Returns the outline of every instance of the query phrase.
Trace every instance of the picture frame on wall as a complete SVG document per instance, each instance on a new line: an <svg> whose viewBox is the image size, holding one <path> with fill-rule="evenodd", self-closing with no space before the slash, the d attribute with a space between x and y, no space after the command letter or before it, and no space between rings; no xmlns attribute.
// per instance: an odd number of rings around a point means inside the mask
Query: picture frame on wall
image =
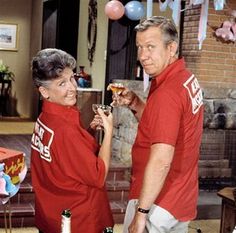
<svg viewBox="0 0 236 233"><path fill-rule="evenodd" d="M18 39L18 24L10 23L1 23L0 21L0 50L18 51L17 45Z"/></svg>

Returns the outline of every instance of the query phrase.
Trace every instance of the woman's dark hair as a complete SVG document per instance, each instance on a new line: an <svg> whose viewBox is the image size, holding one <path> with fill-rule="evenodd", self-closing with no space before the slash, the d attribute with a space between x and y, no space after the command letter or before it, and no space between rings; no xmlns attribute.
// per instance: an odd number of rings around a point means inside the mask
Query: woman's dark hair
<svg viewBox="0 0 236 233"><path fill-rule="evenodd" d="M40 50L37 54L32 60L32 75L33 81L36 87L45 86L49 83L47 82L58 78L63 70L67 67L73 70L76 66L76 60L69 54L59 49L51 48Z"/></svg>

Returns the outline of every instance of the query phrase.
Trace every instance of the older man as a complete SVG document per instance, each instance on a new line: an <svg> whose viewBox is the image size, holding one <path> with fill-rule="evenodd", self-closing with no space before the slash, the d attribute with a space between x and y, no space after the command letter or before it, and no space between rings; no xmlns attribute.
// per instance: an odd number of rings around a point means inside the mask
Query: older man
<svg viewBox="0 0 236 233"><path fill-rule="evenodd" d="M136 42L139 60L146 73L152 77L152 82L146 104L133 92L126 88L119 96L113 99L120 105L125 105L130 108L139 122L137 135L132 150L132 172L131 187L129 197L129 201L126 213L124 225L124 233L141 233L145 232L158 233L188 233L188 222L196 217L196 210L198 194L198 168L199 150L201 139L203 124L203 106L202 93L196 77L187 70L183 58L178 58L178 34L175 26L170 20L163 17L154 16L143 21L134 29L137 31Z"/></svg>

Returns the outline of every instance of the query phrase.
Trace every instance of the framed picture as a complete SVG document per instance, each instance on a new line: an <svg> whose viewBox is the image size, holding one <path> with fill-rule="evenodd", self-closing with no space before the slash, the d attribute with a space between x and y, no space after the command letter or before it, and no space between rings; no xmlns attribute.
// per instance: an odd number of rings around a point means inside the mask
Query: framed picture
<svg viewBox="0 0 236 233"><path fill-rule="evenodd" d="M17 24L9 23L1 23L0 21L0 50L8 50L17 51L18 33L18 26Z"/></svg>

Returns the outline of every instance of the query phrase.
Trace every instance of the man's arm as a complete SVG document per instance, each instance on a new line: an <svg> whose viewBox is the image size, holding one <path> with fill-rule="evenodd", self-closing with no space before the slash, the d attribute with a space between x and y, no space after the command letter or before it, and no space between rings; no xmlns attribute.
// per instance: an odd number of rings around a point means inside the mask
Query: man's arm
<svg viewBox="0 0 236 233"><path fill-rule="evenodd" d="M139 207L143 209L149 210L161 191L164 184L170 168L174 153L174 147L170 145L166 144L159 143L151 146L150 158L147 164L145 171L143 183L141 192L139 200ZM145 227L146 219L146 214L137 211L135 216L129 228L129 233L142 233Z"/></svg>
<svg viewBox="0 0 236 233"><path fill-rule="evenodd" d="M133 94L133 98L128 106L133 113L137 120L140 121L141 117L145 107L145 105L144 101L139 98L134 92Z"/></svg>
<svg viewBox="0 0 236 233"><path fill-rule="evenodd" d="M124 106L129 107L130 111L131 110L138 121L141 119L142 114L145 107L145 102L134 92L125 87L125 88L122 92L117 95L113 95L113 102L119 105L120 106Z"/></svg>

